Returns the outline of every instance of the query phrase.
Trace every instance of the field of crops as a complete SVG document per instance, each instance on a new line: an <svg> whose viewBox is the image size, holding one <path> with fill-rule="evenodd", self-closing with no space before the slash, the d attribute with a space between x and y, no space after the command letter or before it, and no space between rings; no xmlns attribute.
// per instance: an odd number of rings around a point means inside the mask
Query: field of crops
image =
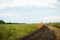
<svg viewBox="0 0 60 40"><path fill-rule="evenodd" d="M22 37L29 34L30 33L38 29L39 28L39 24L0 24L0 39L3 40L14 40Z"/></svg>

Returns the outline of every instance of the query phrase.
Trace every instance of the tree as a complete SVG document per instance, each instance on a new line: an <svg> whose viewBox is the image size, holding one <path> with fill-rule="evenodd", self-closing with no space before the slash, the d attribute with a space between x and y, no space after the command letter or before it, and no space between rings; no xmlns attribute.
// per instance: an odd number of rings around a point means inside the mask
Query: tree
<svg viewBox="0 0 60 40"><path fill-rule="evenodd" d="M2 20L0 20L0 24L4 24L6 23Z"/></svg>

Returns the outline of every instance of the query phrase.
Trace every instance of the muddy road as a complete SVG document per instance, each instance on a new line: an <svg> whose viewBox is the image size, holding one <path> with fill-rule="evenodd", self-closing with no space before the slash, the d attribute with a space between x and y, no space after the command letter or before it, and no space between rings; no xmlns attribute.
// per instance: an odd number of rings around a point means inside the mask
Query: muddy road
<svg viewBox="0 0 60 40"><path fill-rule="evenodd" d="M56 36L52 30L48 27L44 25L43 27L35 31L24 37L18 40L56 40Z"/></svg>

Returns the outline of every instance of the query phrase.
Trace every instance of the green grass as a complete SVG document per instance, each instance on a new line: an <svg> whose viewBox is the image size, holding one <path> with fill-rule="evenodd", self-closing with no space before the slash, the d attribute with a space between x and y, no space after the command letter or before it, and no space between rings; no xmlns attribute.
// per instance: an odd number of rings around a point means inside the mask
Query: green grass
<svg viewBox="0 0 60 40"><path fill-rule="evenodd" d="M55 22L57 23L48 23L45 25L53 26L59 28L60 28L60 22Z"/></svg>
<svg viewBox="0 0 60 40"><path fill-rule="evenodd" d="M38 29L39 28L39 24L0 24L0 30L1 40L14 40L25 36L26 35L27 35L32 32Z"/></svg>

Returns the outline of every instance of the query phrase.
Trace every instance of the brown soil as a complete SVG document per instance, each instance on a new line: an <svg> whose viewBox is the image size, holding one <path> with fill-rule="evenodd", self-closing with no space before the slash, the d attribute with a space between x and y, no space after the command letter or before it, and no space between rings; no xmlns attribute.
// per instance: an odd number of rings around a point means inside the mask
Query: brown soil
<svg viewBox="0 0 60 40"><path fill-rule="evenodd" d="M59 40L60 40L60 28L49 26L48 26L54 33L56 35L56 39Z"/></svg>
<svg viewBox="0 0 60 40"><path fill-rule="evenodd" d="M50 29L48 28L50 27L44 26L43 27L35 31L24 37L18 40L56 40L56 36L52 30Z"/></svg>

